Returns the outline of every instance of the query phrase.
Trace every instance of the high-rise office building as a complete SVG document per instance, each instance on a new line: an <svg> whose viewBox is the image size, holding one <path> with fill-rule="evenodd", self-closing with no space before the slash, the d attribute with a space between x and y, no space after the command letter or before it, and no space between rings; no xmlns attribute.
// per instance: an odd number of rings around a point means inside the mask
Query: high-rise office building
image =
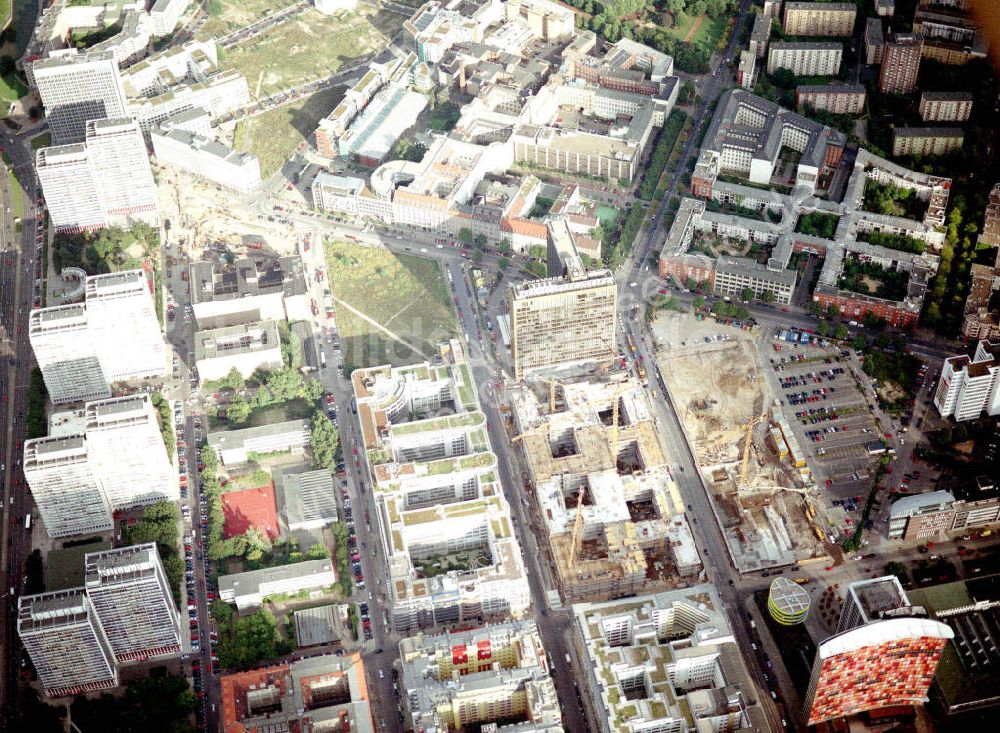
<svg viewBox="0 0 1000 733"><path fill-rule="evenodd" d="M110 385L116 381L151 378L165 374L168 362L167 350L160 331L153 298L144 271L133 270L88 277L85 286L85 303L32 310L29 319L29 339L53 402L57 404L110 397Z"/></svg>
<svg viewBox="0 0 1000 733"><path fill-rule="evenodd" d="M912 605L898 579L892 575L850 584L836 634L819 644L805 701L807 724L812 725L869 711L922 704L927 701L928 691L944 649L955 633L946 624L928 618L925 608Z"/></svg>
<svg viewBox="0 0 1000 733"><path fill-rule="evenodd" d="M44 108L53 143L60 145L84 141L87 120L122 117L126 112L126 97L113 53L106 51L96 53L53 57L32 62L32 75Z"/></svg>
<svg viewBox="0 0 1000 733"><path fill-rule="evenodd" d="M150 543L85 554L85 583L86 591L118 663L172 655L181 652L181 626L180 619L155 543Z"/></svg>
<svg viewBox="0 0 1000 733"><path fill-rule="evenodd" d="M42 371L50 399L56 404L110 397L111 392L94 343L89 334L87 308L82 304L73 304L34 310L29 315L29 338L38 366Z"/></svg>
<svg viewBox="0 0 1000 733"><path fill-rule="evenodd" d="M28 439L24 444L23 468L26 481L30 487L49 537L60 537L108 531L113 528L112 512L101 482L88 455L88 444L84 435Z"/></svg>
<svg viewBox="0 0 1000 733"><path fill-rule="evenodd" d="M880 74L879 87L882 92L893 94L906 94L916 90L924 38L919 34L911 34L892 33L885 41Z"/></svg>
<svg viewBox="0 0 1000 733"><path fill-rule="evenodd" d="M106 221L88 159L86 147L80 143L39 149L36 155L36 171L43 190L52 226L58 231L78 231L105 227Z"/></svg>
<svg viewBox="0 0 1000 733"><path fill-rule="evenodd" d="M53 226L58 231L80 231L115 226L127 228L140 221L154 227L158 225L156 189L143 137L137 123L130 118L88 120L85 124L85 142L40 149L36 155L36 165Z"/></svg>
<svg viewBox="0 0 1000 733"><path fill-rule="evenodd" d="M167 368L167 350L155 311L155 304L146 275L141 269L87 277L85 294L90 334L100 355L102 366L109 381L149 378L163 375Z"/></svg>
<svg viewBox="0 0 1000 733"><path fill-rule="evenodd" d="M144 139L137 123L131 118L108 118L88 121L86 125L86 141L87 155L103 210L109 225L127 226L136 221L141 221L152 226L158 226L157 192Z"/></svg>
<svg viewBox="0 0 1000 733"><path fill-rule="evenodd" d="M977 419L984 413L991 416L1000 414L1000 344L984 340L979 342L975 354L971 359L966 355L951 357L944 360L938 385L935 392L934 403L942 417L952 416L958 421Z"/></svg>
<svg viewBox="0 0 1000 733"><path fill-rule="evenodd" d="M89 459L103 486L109 505L116 510L152 504L158 501L175 501L179 499L177 476L167 454L157 419L157 413L148 394L138 394L87 403L84 410L85 432L88 444Z"/></svg>
<svg viewBox="0 0 1000 733"><path fill-rule="evenodd" d="M93 607L83 588L72 589L19 597L17 627L19 636L32 661L47 696L55 697L113 688L118 685L118 677L110 645L99 624Z"/></svg>
<svg viewBox="0 0 1000 733"><path fill-rule="evenodd" d="M576 251L572 236L564 221L554 221L548 226L548 273L557 276L511 285L510 302L511 332L515 379L520 380L531 371L596 361L606 361L612 359L616 341L615 317L617 285L609 270L587 271Z"/></svg>

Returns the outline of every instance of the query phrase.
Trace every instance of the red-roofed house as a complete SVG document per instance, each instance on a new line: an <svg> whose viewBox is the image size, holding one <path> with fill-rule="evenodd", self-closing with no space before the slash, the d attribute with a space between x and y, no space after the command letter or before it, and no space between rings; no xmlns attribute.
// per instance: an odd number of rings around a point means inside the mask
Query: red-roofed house
<svg viewBox="0 0 1000 733"><path fill-rule="evenodd" d="M221 499L224 518L224 537L228 538L245 533L250 527L255 527L265 533L270 540L275 540L280 534L278 522L275 494L273 483L269 483L267 486L223 493Z"/></svg>

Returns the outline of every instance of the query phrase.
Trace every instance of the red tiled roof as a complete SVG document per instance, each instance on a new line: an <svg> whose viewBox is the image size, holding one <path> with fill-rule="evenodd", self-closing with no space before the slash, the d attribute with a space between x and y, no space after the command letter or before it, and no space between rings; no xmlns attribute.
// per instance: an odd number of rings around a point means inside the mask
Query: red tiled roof
<svg viewBox="0 0 1000 733"><path fill-rule="evenodd" d="M280 535L279 531L275 495L273 482L264 487L222 493L221 499L224 518L224 537L228 538L245 533L251 527L256 527L265 533L272 541Z"/></svg>

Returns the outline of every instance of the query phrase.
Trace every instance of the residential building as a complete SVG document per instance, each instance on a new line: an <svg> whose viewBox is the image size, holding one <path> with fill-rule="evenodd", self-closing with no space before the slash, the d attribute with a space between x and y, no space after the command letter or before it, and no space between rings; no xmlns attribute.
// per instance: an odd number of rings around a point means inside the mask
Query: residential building
<svg viewBox="0 0 1000 733"><path fill-rule="evenodd" d="M144 141L136 123L129 119L91 119L85 122L85 143L43 148L36 153L36 164L53 225L59 231L78 231L115 226L127 228L137 221L156 227L159 222L156 198L156 185L153 178Z"/></svg>
<svg viewBox="0 0 1000 733"><path fill-rule="evenodd" d="M142 270L136 269L87 277L85 287L85 301L88 323L88 338L92 339L99 354L102 369L109 383L132 380L156 378L164 375L167 371L168 355L155 310L155 303L150 284L152 277Z"/></svg>
<svg viewBox="0 0 1000 733"><path fill-rule="evenodd" d="M681 731L690 730L767 730L769 725L757 697L756 687L742 659L715 587L698 584L690 588L600 603L575 604L572 608L572 656L575 661L590 730L606 733L626 733L639 730Z"/></svg>
<svg viewBox="0 0 1000 733"><path fill-rule="evenodd" d="M110 644L99 624L95 610L82 587L68 590L21 596L17 599L17 627L18 635L32 662L46 695L53 698L111 689L118 686L118 676Z"/></svg>
<svg viewBox="0 0 1000 733"><path fill-rule="evenodd" d="M194 261L189 267L192 309L199 328L205 330L250 323L286 320L290 322L310 319L311 315L306 277L300 257L280 257L267 268L258 268L253 258L239 258L231 265Z"/></svg>
<svg viewBox="0 0 1000 733"><path fill-rule="evenodd" d="M1000 524L1000 490L992 479L987 477L978 477L975 481L963 486L956 486L954 492L957 498L954 507L954 517L951 529L954 532L966 532L979 528L987 528Z"/></svg>
<svg viewBox="0 0 1000 733"><path fill-rule="evenodd" d="M863 84L836 83L825 85L800 85L796 87L796 106L806 105L815 109L829 112L835 114L845 114L854 115L863 113L867 94Z"/></svg>
<svg viewBox="0 0 1000 733"><path fill-rule="evenodd" d="M171 126L169 117L150 133L154 155L160 164L174 166L193 175L233 190L246 193L260 188L261 178L258 159L254 154L238 152L211 138Z"/></svg>
<svg viewBox="0 0 1000 733"><path fill-rule="evenodd" d="M892 17L895 11L895 0L875 0L875 8L876 14L880 17Z"/></svg>
<svg viewBox="0 0 1000 733"><path fill-rule="evenodd" d="M907 94L916 90L924 38L918 33L890 33L885 41L879 80L879 88L883 93L894 94Z"/></svg>
<svg viewBox="0 0 1000 733"><path fill-rule="evenodd" d="M90 553L85 556L86 593L117 662L123 663L177 655L182 651L181 621L155 542Z"/></svg>
<svg viewBox="0 0 1000 733"><path fill-rule="evenodd" d="M350 731L354 733L374 733L376 729L372 717L369 687L360 653L351 653L341 656L327 654L247 671L224 675L220 678L221 696L219 705L220 729L229 732L263 733L269 731Z"/></svg>
<svg viewBox="0 0 1000 733"><path fill-rule="evenodd" d="M512 285L509 298L511 319L512 351L515 379L520 380L529 372L595 361L607 361L616 344L615 313L617 288L611 273L606 270L587 271L578 257L570 258L565 274ZM569 236L565 228L549 226L549 239L551 247L554 233L564 238ZM554 259L550 256L550 268Z"/></svg>
<svg viewBox="0 0 1000 733"><path fill-rule="evenodd" d="M145 143L137 124L130 118L90 119L86 124L85 138L88 158L103 211L109 226L127 227L137 220L154 227L159 225L156 196L156 184L153 178Z"/></svg>
<svg viewBox="0 0 1000 733"><path fill-rule="evenodd" d="M647 576L646 569L654 565L675 576L695 577L703 567L654 424L652 406L640 382L628 378L560 380L550 399L539 398L536 385L523 384L510 387L511 416L536 506L532 508L545 530L560 594L566 602L613 598L649 591L657 582ZM612 428L617 413L617 430Z"/></svg>
<svg viewBox="0 0 1000 733"><path fill-rule="evenodd" d="M84 435L63 437L31 439L24 442L23 468L26 482L30 488L49 537L62 537L111 531L114 526L112 511L93 461L89 458L88 441Z"/></svg>
<svg viewBox="0 0 1000 733"><path fill-rule="evenodd" d="M334 585L338 581L330 559L307 560L286 565L220 576L218 580L220 600L235 604L240 613L260 607L264 599L270 596L296 593L307 590L319 591Z"/></svg>
<svg viewBox="0 0 1000 733"><path fill-rule="evenodd" d="M222 431L208 434L207 441L214 450L223 464L229 466L245 464L251 453L261 454L279 452L302 453L310 443L311 437L310 421L306 420L294 420L238 430Z"/></svg>
<svg viewBox="0 0 1000 733"><path fill-rule="evenodd" d="M85 145L81 143L43 148L36 152L36 172L45 197L51 225L57 231L77 231L103 228L108 223L100 201Z"/></svg>
<svg viewBox="0 0 1000 733"><path fill-rule="evenodd" d="M1000 414L1000 343L980 341L972 358L965 355L948 358L944 361L939 382L935 392L934 403L942 417L952 416L958 421L977 419L984 412L990 416Z"/></svg>
<svg viewBox="0 0 1000 733"><path fill-rule="evenodd" d="M83 412L83 430L88 444L88 458L101 482L108 503L115 511L150 505L162 501L177 501L179 497L177 475L167 454L158 420L158 412L145 392L86 403Z"/></svg>
<svg viewBox="0 0 1000 733"><path fill-rule="evenodd" d="M283 365L280 340L276 322L269 320L255 323L244 324L196 332L194 336L195 360L199 378L202 382L223 379L234 368L246 379L259 369L268 370L280 369Z"/></svg>
<svg viewBox="0 0 1000 733"><path fill-rule="evenodd" d="M968 92L947 92L925 91L921 93L919 112L923 121L928 122L964 122L970 118L973 105L973 95Z"/></svg>
<svg viewBox="0 0 1000 733"><path fill-rule="evenodd" d="M881 65L884 59L885 45L885 35L882 22L879 18L873 18L871 17L866 19L865 30L863 40L863 46L865 54L864 60L867 65Z"/></svg>
<svg viewBox="0 0 1000 733"><path fill-rule="evenodd" d="M893 132L893 156L933 156L942 155L961 148L964 143L964 132L962 128L940 127L896 127Z"/></svg>
<svg viewBox="0 0 1000 733"><path fill-rule="evenodd" d="M546 41L563 41L571 39L575 33L575 15L572 9L549 0L511 0L505 4L505 17L509 20L524 22L536 37Z"/></svg>
<svg viewBox="0 0 1000 733"><path fill-rule="evenodd" d="M755 299L760 299L765 293L769 293L775 303L790 305L797 280L797 273L793 270L774 268L759 263L752 258L736 257L721 257L716 260L713 284L713 293L738 299L746 289L752 291Z"/></svg>
<svg viewBox="0 0 1000 733"><path fill-rule="evenodd" d="M29 340L38 366L42 371L49 397L56 405L84 400L111 397L110 385L101 364L102 349L90 338L88 313L84 304L73 304L33 310L29 316Z"/></svg>
<svg viewBox="0 0 1000 733"><path fill-rule="evenodd" d="M790 2L784 2L783 25L783 32L790 36L852 36L858 7L850 2Z"/></svg>
<svg viewBox="0 0 1000 733"><path fill-rule="evenodd" d="M180 18L188 8L191 0L156 0L148 11L152 22L152 31L155 36L162 37L170 35L175 29Z"/></svg>
<svg viewBox="0 0 1000 733"><path fill-rule="evenodd" d="M979 236L979 243L988 246L996 246L1000 245L1000 183L996 183L993 187L990 192L986 209L985 208L984 220L982 230Z"/></svg>
<svg viewBox="0 0 1000 733"><path fill-rule="evenodd" d="M333 476L329 470L322 469L298 473L287 473L282 475L283 505L286 523L290 532L320 529L337 521L339 515L337 505Z"/></svg>
<svg viewBox="0 0 1000 733"><path fill-rule="evenodd" d="M126 115L126 99L116 60L110 51L86 54L59 56L37 60L31 63L32 76L44 109L53 144L61 145L84 142L87 120L120 118Z"/></svg>
<svg viewBox="0 0 1000 733"><path fill-rule="evenodd" d="M770 43L768 54L767 73L772 74L779 69L785 69L798 76L835 76L839 73L844 45L837 42L775 42Z"/></svg>
<svg viewBox="0 0 1000 733"><path fill-rule="evenodd" d="M889 539L926 539L941 535L952 529L955 512L954 508L955 498L949 491L935 491L925 493L902 496L891 506L888 532Z"/></svg>
<svg viewBox="0 0 1000 733"><path fill-rule="evenodd" d="M737 71L737 83L744 89L752 90L755 80L755 76L757 57L754 53L748 50L741 51L739 65Z"/></svg>
<svg viewBox="0 0 1000 733"><path fill-rule="evenodd" d="M529 620L498 624L474 629L431 636L421 634L400 640L400 697L404 705L404 730L456 730L502 722L526 733L555 733L563 730L560 706L542 642L534 622Z"/></svg>
<svg viewBox="0 0 1000 733"><path fill-rule="evenodd" d="M771 17L765 13L755 14L748 46L748 50L754 54L757 59L763 59L766 54L772 28Z"/></svg>
<svg viewBox="0 0 1000 733"><path fill-rule="evenodd" d="M982 18L978 17L972 3L967 0L919 0L913 18L913 31L924 36L923 57L947 64L960 65L975 59L985 58L989 51L989 40L980 25Z"/></svg>
<svg viewBox="0 0 1000 733"><path fill-rule="evenodd" d="M479 409L475 382L461 342L454 340L441 344L439 361L396 368L387 366L355 370L352 379L367 471L373 490L381 547L386 569L391 624L401 632L436 626L522 618L531 605L526 573L509 508L498 479L496 455L492 452L484 414ZM355 580L363 587L363 577Z"/></svg>
<svg viewBox="0 0 1000 733"><path fill-rule="evenodd" d="M850 583L836 634L819 644L806 697L805 709L809 725L816 725L825 721L897 706L910 706L928 701L927 694L944 649L955 633L945 624L929 619L925 608L913 605L895 575Z"/></svg>

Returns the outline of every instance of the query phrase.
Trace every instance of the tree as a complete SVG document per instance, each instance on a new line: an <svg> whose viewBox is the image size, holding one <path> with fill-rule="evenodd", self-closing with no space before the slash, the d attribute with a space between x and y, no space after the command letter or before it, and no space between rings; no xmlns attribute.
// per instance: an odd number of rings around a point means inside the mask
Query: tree
<svg viewBox="0 0 1000 733"><path fill-rule="evenodd" d="M513 251L512 246L510 240L506 238L502 238L499 243L498 248L501 255L505 257L509 257Z"/></svg>
<svg viewBox="0 0 1000 733"><path fill-rule="evenodd" d="M841 341L845 339L848 335L848 330L846 326L842 323L838 323L835 328L833 334L833 338Z"/></svg>
<svg viewBox="0 0 1000 733"><path fill-rule="evenodd" d="M772 304L775 300L775 296L773 291L767 290L761 294L760 299L762 303L768 304Z"/></svg>
<svg viewBox="0 0 1000 733"><path fill-rule="evenodd" d="M858 351L862 351L866 349L868 345L867 339L862 335L857 335L852 339L851 344L852 348Z"/></svg>
<svg viewBox="0 0 1000 733"><path fill-rule="evenodd" d="M239 394L230 401L226 407L226 417L227 421L233 424L242 424L246 422L249 417L251 410L250 405L246 399Z"/></svg>
<svg viewBox="0 0 1000 733"><path fill-rule="evenodd" d="M699 311L704 307L705 303L705 298L700 295L696 295L692 301L692 305L695 311Z"/></svg>
<svg viewBox="0 0 1000 733"><path fill-rule="evenodd" d="M753 299L754 294L752 289L748 288L743 288L740 293L740 299L744 301L744 302L748 302Z"/></svg>
<svg viewBox="0 0 1000 733"><path fill-rule="evenodd" d="M827 317L831 319L834 319L840 316L840 311L837 305L832 304L827 307L825 312Z"/></svg>
<svg viewBox="0 0 1000 733"><path fill-rule="evenodd" d="M474 243L477 249L482 249L486 246L487 242L487 238L484 234L480 233L475 235L474 239Z"/></svg>
<svg viewBox="0 0 1000 733"><path fill-rule="evenodd" d="M308 553L309 559L321 560L322 559L327 559L329 556L327 549L322 543L315 543L310 546Z"/></svg>
<svg viewBox="0 0 1000 733"><path fill-rule="evenodd" d="M473 234L470 229L462 227L458 234L458 239L466 246L470 246L474 240Z"/></svg>
<svg viewBox="0 0 1000 733"><path fill-rule="evenodd" d="M250 527L244 534L246 546L243 553L248 561L258 561L263 557L264 553L269 552L272 548L272 543L265 533L260 529L256 527Z"/></svg>
<svg viewBox="0 0 1000 733"><path fill-rule="evenodd" d="M325 468L331 470L335 469L337 451L339 444L339 436L336 429L321 411L317 410L312 417L311 442L311 448L313 455L313 468Z"/></svg>
<svg viewBox="0 0 1000 733"><path fill-rule="evenodd" d="M817 332L819 336L825 337L829 334L829 323L826 321L821 321L817 327Z"/></svg>
<svg viewBox="0 0 1000 733"><path fill-rule="evenodd" d="M498 266L500 270L505 270L509 268L510 264L510 260L505 257L501 257L498 261Z"/></svg>

